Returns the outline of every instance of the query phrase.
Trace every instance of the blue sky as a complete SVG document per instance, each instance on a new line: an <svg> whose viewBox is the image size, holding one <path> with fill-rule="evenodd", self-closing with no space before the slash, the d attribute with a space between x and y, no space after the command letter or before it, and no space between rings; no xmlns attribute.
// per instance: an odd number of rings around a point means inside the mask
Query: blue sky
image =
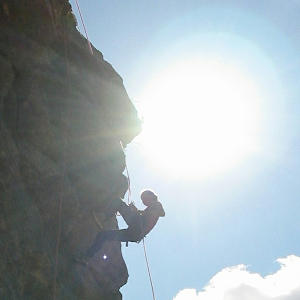
<svg viewBox="0 0 300 300"><path fill-rule="evenodd" d="M144 88L159 71L176 61L198 56L221 59L227 64L236 66L250 77L262 93L260 133L260 151L248 156L236 165L213 176L189 178L179 171L168 174L155 165L149 156L145 156L138 143L133 142L127 149L127 161L131 177L133 195L138 205L138 194L143 188L150 187L156 190L166 210L166 215L146 240L157 299L173 299L180 290L187 288L201 290L215 274L227 267L245 264L251 272L256 272L264 276L275 272L280 268L275 260L292 254L300 256L300 216L299 191L300 159L299 155L300 117L299 83L300 75L300 23L299 19L300 1L255 0L251 1L166 0L162 1L131 0L127 1L90 0L80 2L90 39L122 77L129 96L138 108L144 106L139 98ZM124 300L137 299L152 299L141 245L132 244L129 248L123 247L123 253L129 269L129 282L122 290ZM177 160L183 160L187 154L183 153ZM179 136L174 142L174 148L180 140ZM70 1L76 13L74 1Z"/></svg>

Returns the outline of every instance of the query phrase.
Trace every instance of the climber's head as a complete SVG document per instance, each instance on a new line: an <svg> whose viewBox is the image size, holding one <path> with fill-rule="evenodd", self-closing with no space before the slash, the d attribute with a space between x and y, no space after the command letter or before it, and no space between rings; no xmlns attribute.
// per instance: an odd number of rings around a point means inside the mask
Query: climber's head
<svg viewBox="0 0 300 300"><path fill-rule="evenodd" d="M142 191L141 195L141 199L143 203L145 206L149 206L155 202L157 201L157 196L153 191L149 190L146 190Z"/></svg>

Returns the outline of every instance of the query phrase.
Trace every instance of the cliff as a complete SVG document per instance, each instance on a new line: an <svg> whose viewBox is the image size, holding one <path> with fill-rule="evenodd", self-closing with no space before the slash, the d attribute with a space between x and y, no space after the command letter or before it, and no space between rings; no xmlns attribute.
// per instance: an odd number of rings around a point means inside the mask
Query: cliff
<svg viewBox="0 0 300 300"><path fill-rule="evenodd" d="M88 267L75 263L72 257L87 248L99 230L96 219L102 223L104 228L117 228L116 217L107 214L105 209L113 199L124 196L127 189L127 182L124 174L125 158L120 145L121 140L125 146L141 131L136 111L127 95L120 77L99 51L93 48L94 56L90 53L86 40L76 29L76 21L67 0L0 0L0 199L0 299L31 299L114 300L123 298L118 289L127 282L128 272L122 256L120 242L107 243L103 250L108 257L105 261L98 255Z"/></svg>

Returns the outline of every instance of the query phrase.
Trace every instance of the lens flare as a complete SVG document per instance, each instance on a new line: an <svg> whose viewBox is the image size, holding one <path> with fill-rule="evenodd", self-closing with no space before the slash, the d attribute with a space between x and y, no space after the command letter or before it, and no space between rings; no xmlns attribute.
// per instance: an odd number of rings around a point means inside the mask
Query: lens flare
<svg viewBox="0 0 300 300"><path fill-rule="evenodd" d="M142 103L141 112L144 122L143 131L137 141L142 148L144 153L153 166L159 167L163 171L203 176L220 172L232 167L248 155L256 151L259 143L258 137L260 114L260 97L257 89L253 81L236 68L217 61L202 61L197 59L174 64L154 77L145 88L140 98Z"/></svg>

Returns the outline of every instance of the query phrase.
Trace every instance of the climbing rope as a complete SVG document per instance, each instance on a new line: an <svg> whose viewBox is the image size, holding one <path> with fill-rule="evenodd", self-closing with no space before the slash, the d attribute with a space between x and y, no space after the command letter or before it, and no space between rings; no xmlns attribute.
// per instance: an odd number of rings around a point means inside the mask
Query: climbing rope
<svg viewBox="0 0 300 300"><path fill-rule="evenodd" d="M61 233L61 229L62 203L63 197L64 196L60 195L59 203L58 216L58 222L57 237L56 241L55 260L54 276L53 283L53 300L56 300L57 288L57 282L58 264L58 259L60 244Z"/></svg>
<svg viewBox="0 0 300 300"><path fill-rule="evenodd" d="M57 284L58 262L59 250L60 246L61 234L62 208L63 198L63 191L65 180L65 144L63 147L63 166L62 170L63 174L62 178L62 185L63 187L59 197L58 218L58 223L56 243L55 252L55 264L54 268L53 289L53 300L56 300L57 288ZM64 42L65 52L66 70L68 82L68 87L70 87L70 79L68 59L68 53L66 39L66 28L64 28ZM92 55L93 55L93 50L89 39L88 36L86 28L82 15L78 1L79 0L76 0L76 4L80 17L82 25L84 29L89 48ZM52 2L50 2L50 10L51 16L54 23L54 17L53 13Z"/></svg>
<svg viewBox="0 0 300 300"><path fill-rule="evenodd" d="M63 155L62 162L63 160L62 174L63 172L62 179L62 188L59 199L58 218L58 223L56 243L55 254L54 279L53 280L53 300L56 300L57 288L57 282L58 264L59 248L60 248L62 215L63 192L65 180L66 167L65 164L65 144L63 147ZM64 53L66 64L66 70L68 85L68 89L70 86L70 79L68 54L67 41L66 42L67 38L66 28L64 28L64 43L65 53ZM93 50L89 39L88 36L86 28L82 15L78 1L79 0L76 0L76 5L80 16L81 22L85 32L89 48L92 55L93 55ZM50 9L51 15L54 21L52 2L50 2Z"/></svg>
<svg viewBox="0 0 300 300"><path fill-rule="evenodd" d="M132 203L130 199L131 197L131 185L129 173L126 161L126 156L124 147L122 141L120 141L121 148L123 152L125 159L125 168L127 176L128 189L128 193L127 196L128 196L127 203L128 205Z"/></svg>
<svg viewBox="0 0 300 300"><path fill-rule="evenodd" d="M65 144L66 142L64 138L64 143L62 147L62 176L61 187L62 187L60 192L58 212L58 219L57 236L56 240L55 257L54 275L53 284L53 300L56 300L57 292L57 284L58 264L58 260L60 245L61 237L62 225L61 227L62 219L62 207L64 195L64 190L66 171L66 164L65 160L66 156L66 146ZM64 44L64 56L66 64L66 69L65 67L67 78L67 87L69 90L70 86L70 82L69 63L68 56L67 35L65 26L63 30ZM61 118L63 121L63 116L61 113Z"/></svg>
<svg viewBox="0 0 300 300"><path fill-rule="evenodd" d="M82 15L78 0L75 0L76 4L79 14L81 21L86 37L89 48L90 51L92 55L94 54L93 51L88 35L84 20Z"/></svg>
<svg viewBox="0 0 300 300"><path fill-rule="evenodd" d="M145 242L145 238L143 238L142 243L143 241L143 246L145 259L147 267L148 275L151 287L153 300L156 300L154 290L153 281L152 283L152 278L151 274L150 267L147 255L146 247Z"/></svg>

